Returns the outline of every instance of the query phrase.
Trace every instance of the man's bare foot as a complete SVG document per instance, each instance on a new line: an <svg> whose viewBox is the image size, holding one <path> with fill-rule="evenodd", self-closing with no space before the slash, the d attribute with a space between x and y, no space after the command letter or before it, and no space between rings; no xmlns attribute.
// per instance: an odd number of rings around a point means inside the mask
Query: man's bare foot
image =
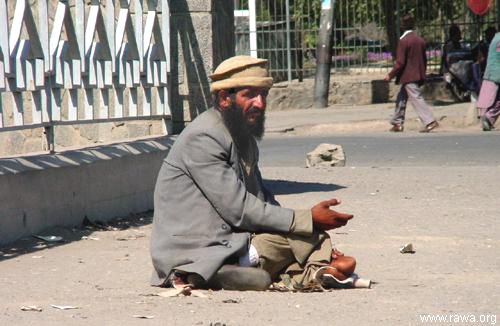
<svg viewBox="0 0 500 326"><path fill-rule="evenodd" d="M356 261L354 257L346 256L341 252L334 249L332 251L332 260L330 264L330 268L328 268L328 273L332 275L339 280L344 280L348 278L354 271L356 266Z"/></svg>

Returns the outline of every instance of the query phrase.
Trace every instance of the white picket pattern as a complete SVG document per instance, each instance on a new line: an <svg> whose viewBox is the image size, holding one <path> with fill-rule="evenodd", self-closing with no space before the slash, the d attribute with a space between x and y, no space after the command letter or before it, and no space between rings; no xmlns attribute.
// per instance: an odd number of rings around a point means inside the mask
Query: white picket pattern
<svg viewBox="0 0 500 326"><path fill-rule="evenodd" d="M170 16L168 0L90 0L38 0L32 8L29 0L0 0L0 131L53 126L61 123L74 124L131 119L166 119L170 116L168 79L170 70L169 32Z"/></svg>

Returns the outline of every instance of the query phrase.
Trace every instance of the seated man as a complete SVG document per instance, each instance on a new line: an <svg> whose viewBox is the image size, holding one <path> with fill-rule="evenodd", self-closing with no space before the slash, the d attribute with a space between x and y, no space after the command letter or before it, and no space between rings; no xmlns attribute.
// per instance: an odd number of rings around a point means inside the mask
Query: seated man
<svg viewBox="0 0 500 326"><path fill-rule="evenodd" d="M320 202L309 210L296 210L280 207L270 192L264 187L258 165L258 151L257 142L263 135L267 94L273 82L266 69L267 60L243 56L236 56L222 62L211 77L212 81L211 88L214 98L214 107L201 114L180 134L163 163L158 176L154 198L155 208L151 243L151 252L154 268L152 284L158 286L168 286L176 282L188 282L199 288L212 288L264 290L283 273L287 273L297 287L308 285L313 279L315 272L321 267L340 280L347 278L355 269L355 260L333 249L329 237L324 231L344 226L354 215L331 211L330 206L338 205L340 201L333 199Z"/></svg>

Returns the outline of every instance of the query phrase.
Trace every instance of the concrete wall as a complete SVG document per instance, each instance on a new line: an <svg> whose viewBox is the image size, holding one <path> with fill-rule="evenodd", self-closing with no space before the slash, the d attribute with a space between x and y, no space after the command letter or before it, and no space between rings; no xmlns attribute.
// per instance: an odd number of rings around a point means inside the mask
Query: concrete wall
<svg viewBox="0 0 500 326"><path fill-rule="evenodd" d="M0 244L4 244L52 226L68 226L79 225L86 216L91 220L107 220L119 216L125 216L135 212L144 212L153 208L153 190L159 167L173 141L173 137L164 137L159 139L124 143L118 145L97 147L64 152L58 154L0 159ZM234 54L233 39L233 1L207 0L171 0L171 49L172 65L170 85L172 118L175 132L179 132L186 124L211 106L208 76L220 62ZM57 136L64 145L72 146L82 145L80 137L89 143L110 141L103 135L112 135L122 130L123 138L151 135L158 131L158 125L127 122L123 124L110 124L99 127L94 126L84 133L79 132L74 135L78 141L71 142L69 135L74 131L62 130ZM16 147L34 143L30 148L43 144L43 134L37 131L22 131L13 136L19 138ZM13 139L0 138L9 143ZM142 130L142 134L137 134L136 130Z"/></svg>
<svg viewBox="0 0 500 326"><path fill-rule="evenodd" d="M234 6L233 1L210 0L177 0L171 2L171 49L172 53L171 82L171 96L173 129L175 133L179 132L184 126L202 112L212 106L211 94L209 89L210 81L209 76L221 61L234 55L234 20L233 16Z"/></svg>
<svg viewBox="0 0 500 326"><path fill-rule="evenodd" d="M185 125L212 105L211 95L209 89L210 81L209 76L220 62L234 54L234 21L233 17L234 5L233 1L208 0L176 0L170 2L171 17L170 32L172 70L170 76L170 84L172 120L173 129L168 131L175 133L180 132ZM103 123L95 124L54 126L55 148L61 150L78 146L91 146L108 142L147 136L161 136L164 132L163 121L151 120L145 121L125 121L117 123ZM42 128L0 132L0 157L4 156L21 155L25 153L38 152L46 149L46 141ZM26 117L30 117L31 111L31 97L24 96ZM0 94L3 98L4 107L10 107L9 98ZM9 2L9 12L14 13L15 1ZM53 10L56 2L53 0L50 3ZM7 119L13 118L8 114L4 112Z"/></svg>
<svg viewBox="0 0 500 326"><path fill-rule="evenodd" d="M31 50L25 48L26 53L19 52L21 48L17 46L12 50L11 71L6 76L0 67L0 114L4 127L13 127L11 132L0 128L0 157L10 155L19 155L46 150L48 146L42 128L16 130L14 120L20 120L18 113L28 127L36 118L41 119L42 112L59 109L62 120L73 120L74 124L56 125L51 130L54 135L54 145L60 150L77 146L91 146L95 144L147 136L160 136L165 134L164 128L170 125L158 120L125 121L117 123L77 124L76 118L71 113L73 105L78 106L77 115L80 121L84 119L84 108L88 103L93 109L93 118L102 117L103 111L113 117L119 107L125 117L133 116L135 109L141 117L148 102L151 110L155 114L158 107L164 108L163 96L165 89L165 79L161 82L148 83L148 68L142 74L133 69L129 70L118 68L124 63L120 54L116 56L117 69L111 83L102 88L89 89L92 79L101 80L98 76L112 68L102 62L92 69L93 59L86 57L84 61L88 61L83 72L78 71L81 67L71 60L73 54L72 50L83 46L83 33L90 21L76 14L78 4L74 1L44 0L30 0L23 17L19 15L16 19L24 18L23 27L20 32L20 39L28 40L31 45L40 43L44 47L49 47L49 34L57 33L56 13L65 2L72 15L65 15L65 26L74 26L76 35L62 27L60 40L70 42L58 47L53 58L47 53L39 53L36 46ZM8 0L1 10L0 16L6 16L11 32L1 36L3 40L17 41L17 35L14 30L16 5L26 0ZM114 0L115 15L108 15L105 6L107 2L102 1L101 9L106 23L116 21L122 6L126 8L126 3ZM132 2L129 12L132 23L131 29L136 33L144 31L143 27L136 24L135 6ZM32 73L43 75L42 70L49 68L49 61L53 63L51 72L35 82ZM140 80L138 84L124 86L118 81L126 76L135 81ZM32 68L23 60L34 56L41 60ZM99 47L104 52L112 52L117 49L108 48L104 41ZM127 51L136 52L134 43L125 38L128 44ZM106 44L113 44L121 39L112 37ZM35 28L31 29L29 16L33 16ZM86 11L90 10L90 1L84 1ZM163 77L167 77L166 65L162 67ZM139 64L139 59L134 57L132 65ZM146 0L140 0L143 4L143 9L147 9ZM166 36L168 30L164 29L160 37ZM38 10L41 3L47 10ZM24 83L16 83L14 76L19 81L24 80ZM159 7L168 0L159 1ZM47 101L52 101L57 105L50 105ZM118 34L119 25L114 24ZM145 42L150 45L150 40L140 40ZM81 31L81 38L75 36ZM100 29L97 23L97 36ZM63 81L64 89L59 87ZM37 84L36 92L33 84ZM119 95L115 97L115 89ZM146 58L145 65L150 61Z"/></svg>
<svg viewBox="0 0 500 326"><path fill-rule="evenodd" d="M376 103L380 103L395 102L400 86L393 83L389 83L382 80L383 76L354 76L351 78L340 78L333 74L330 81L329 90L328 105L342 104L347 105L366 105ZM275 84L271 90L267 101L269 110L306 109L312 107L313 101L314 79L305 79L300 83L295 81L291 83L283 83ZM453 100L450 92L447 90L445 82L440 80L428 80L423 88L423 95L426 100L431 102L436 101L452 102Z"/></svg>
<svg viewBox="0 0 500 326"><path fill-rule="evenodd" d="M153 190L159 168L174 140L173 136L150 140L145 140L64 152L59 154L6 159L0 159L0 245L37 232L51 226L69 226L80 225L84 218L105 221L115 217L151 210L153 206Z"/></svg>

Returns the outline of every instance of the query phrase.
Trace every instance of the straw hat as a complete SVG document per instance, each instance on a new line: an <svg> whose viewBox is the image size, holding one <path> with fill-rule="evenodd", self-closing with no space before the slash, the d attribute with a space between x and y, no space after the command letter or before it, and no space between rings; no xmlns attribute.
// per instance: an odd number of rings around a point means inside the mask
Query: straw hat
<svg viewBox="0 0 500 326"><path fill-rule="evenodd" d="M250 87L271 88L273 83L272 77L268 77L268 71L266 67L267 61L266 59L256 58L249 56L234 56L224 61L218 66L210 77L212 79L211 92L215 92L224 89L243 87Z"/></svg>

